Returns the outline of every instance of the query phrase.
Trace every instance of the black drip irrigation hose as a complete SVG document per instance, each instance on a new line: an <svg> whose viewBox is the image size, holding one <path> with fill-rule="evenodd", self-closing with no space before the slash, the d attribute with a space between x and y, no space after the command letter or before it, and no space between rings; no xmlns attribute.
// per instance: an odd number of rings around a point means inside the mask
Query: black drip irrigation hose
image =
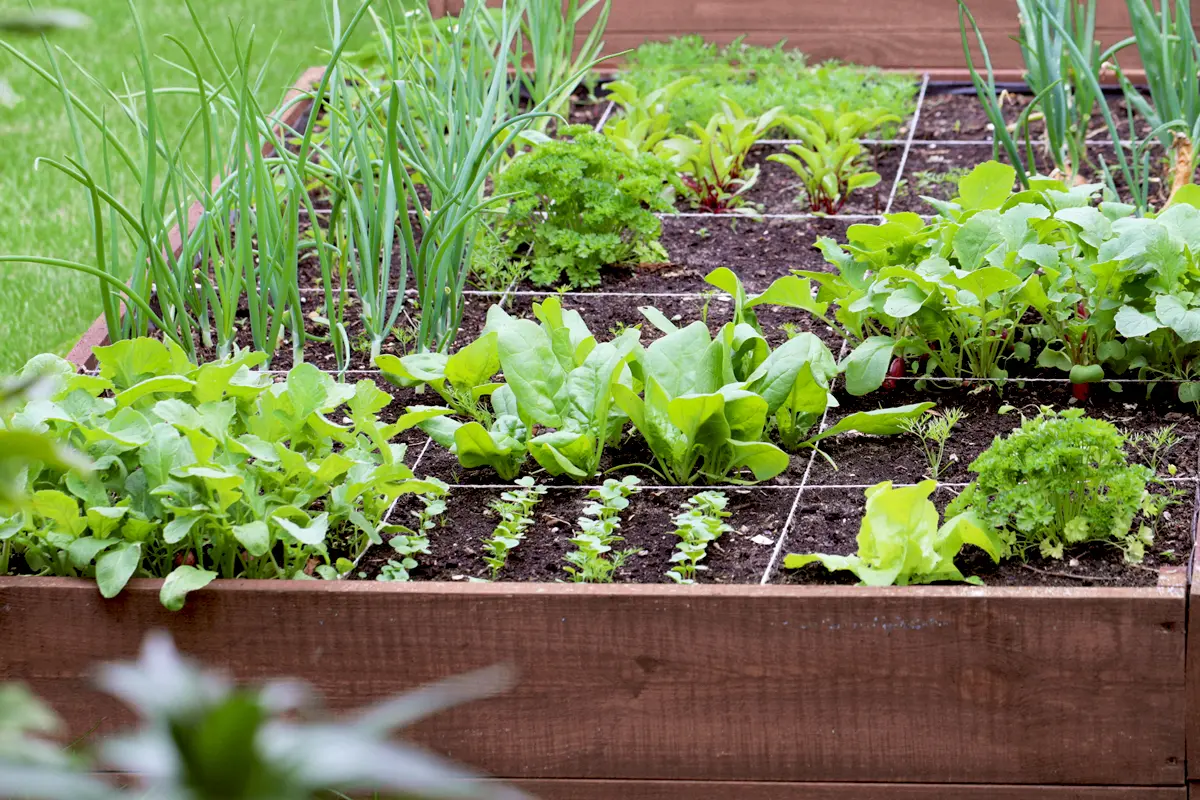
<svg viewBox="0 0 1200 800"><path fill-rule="evenodd" d="M976 95L976 89L972 83L963 81L935 80L929 80L926 95ZM996 82L995 86L998 90L1016 94L1030 95L1034 94L1025 82L1016 81ZM1102 90L1105 96L1123 96L1123 91L1119 85L1103 85ZM1135 87L1141 89L1146 87L1140 84Z"/></svg>

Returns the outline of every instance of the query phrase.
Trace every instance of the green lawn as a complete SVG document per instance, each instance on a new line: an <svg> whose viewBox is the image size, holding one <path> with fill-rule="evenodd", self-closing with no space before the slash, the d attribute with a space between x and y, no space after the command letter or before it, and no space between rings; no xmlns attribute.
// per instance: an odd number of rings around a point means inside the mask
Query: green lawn
<svg viewBox="0 0 1200 800"><path fill-rule="evenodd" d="M49 255L92 263L86 207L79 187L48 170L33 171L34 159L39 156L60 157L74 152L62 105L56 92L6 55L0 53L0 73L23 100L13 109L0 107L0 253ZM64 352L101 312L93 280L85 276L38 266L4 264L0 266L0 374L14 370L35 354L48 351ZM304 66L323 61L319 49L327 40L324 12L329 0L199 0L195 4L213 38L232 53L226 20L231 18L256 26L257 49L263 53L278 39L269 73L270 99L274 101ZM108 86L118 87L124 74L138 87L137 41L125 0L43 0L39 5L79 8L94 20L90 29L56 34L53 41ZM169 32L198 48L199 42L181 0L137 0L154 51L175 58L178 51L162 37ZM0 15L27 8L25 0L0 0ZM28 38L11 40L27 52L41 55L40 42ZM84 79L77 78L72 87L83 91Z"/></svg>

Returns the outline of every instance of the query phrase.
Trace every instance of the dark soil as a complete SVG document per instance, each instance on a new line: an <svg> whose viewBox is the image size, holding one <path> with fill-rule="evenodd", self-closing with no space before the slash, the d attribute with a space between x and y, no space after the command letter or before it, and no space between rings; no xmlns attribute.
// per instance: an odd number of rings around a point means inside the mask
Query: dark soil
<svg viewBox="0 0 1200 800"><path fill-rule="evenodd" d="M787 165L768 160L769 155L788 152L784 145L755 145L746 162L747 169L758 167L760 171L756 183L743 195L748 205L765 214L804 214L813 212L804 196L802 183L796 173ZM885 210L892 184L896 178L903 147L889 145L870 145L865 160L866 168L880 174L882 180L873 188L856 190L837 213L846 214L879 214ZM686 197L680 197L676 206L681 211L694 211Z"/></svg>
<svg viewBox="0 0 1200 800"><path fill-rule="evenodd" d="M795 498L795 491L742 489L727 491L729 522L735 529L709 545L707 556L701 563L709 569L697 572L697 583L758 583L762 577ZM446 524L430 532L431 553L419 559L421 566L413 572L414 580L448 580L487 579L491 573L482 559L482 541L491 536L498 520L490 508L503 490L462 488L452 492L447 501ZM626 541L613 549L637 548L613 578L617 582L660 583L669 581L665 574L671 567L670 557L678 541L673 520L688 497L700 490L689 489L641 490L630 499L630 506L622 518L622 532ZM512 551L500 577L507 581L566 581L570 576L563 570L565 554L573 548L569 541L586 500L587 489L562 488L549 491L534 511L535 524L528 530L522 543ZM360 572L372 579L395 553L386 544L369 551L360 564ZM392 520L404 524L420 506L401 502Z"/></svg>
<svg viewBox="0 0 1200 800"><path fill-rule="evenodd" d="M946 93L926 95L915 135L916 140L959 141L991 140L992 132L987 116L973 89L964 89ZM1106 100L1122 140L1129 138L1129 125L1126 100L1118 95L1107 95ZM1029 93L1005 93L1003 106L1006 123L1013 124L1034 97ZM1111 136L1098 105L1092 115L1088 139L1109 140ZM1149 126L1142 118L1135 117L1136 131L1140 137L1149 131ZM1036 137L1044 131L1044 125L1036 119L1030 123L1030 133Z"/></svg>
<svg viewBox="0 0 1200 800"><path fill-rule="evenodd" d="M1193 484L1182 484L1178 503L1171 507L1158 527L1154 545L1148 548L1143 565L1125 564L1121 551L1111 545L1094 542L1068 548L1062 560L1046 559L1033 552L1026 563L1018 559L1007 559L997 565L981 550L968 545L955 561L964 575L979 577L988 586L1153 586L1158 582L1158 567L1186 566L1191 548L1195 501ZM860 489L804 489L784 549L785 553L819 553L849 555L857 551L856 539L865 505L865 497ZM858 581L850 572L830 573L817 563L798 570L780 570L774 577L775 583L832 584L852 584ZM953 489L939 488L932 498L941 513L954 496ZM1156 486L1155 492L1166 491Z"/></svg>
<svg viewBox="0 0 1200 800"><path fill-rule="evenodd" d="M978 140L989 140L991 136L990 123L973 90L969 94L953 93L936 94L926 93L920 112L920 116L914 136L914 140L959 140L963 141Z"/></svg>
<svg viewBox="0 0 1200 800"><path fill-rule="evenodd" d="M898 187L892 207L893 212L913 212L923 214L936 214L936 209L921 198L928 196L936 199L950 201L957 193L957 181L975 166L993 158L993 151L990 144L976 145L961 145L913 144L910 150L903 177Z"/></svg>
<svg viewBox="0 0 1200 800"><path fill-rule="evenodd" d="M832 425L849 413L922 402L935 402L937 412L959 407L965 414L946 444L940 480L944 483L968 483L973 477L967 470L972 461L993 443L994 437L1008 433L1021 425L1022 417L1034 417L1043 405L1059 410L1076 406L1069 383L1028 382L1023 386L1011 382L1000 391L987 385L982 392L960 389L951 391L917 390L914 381L906 381L893 390L857 398L837 391L840 407L829 410L827 425ZM825 440L821 449L837 465L836 469L820 456L814 460L808 484L872 485L885 480L910 483L926 479L929 469L918 438L907 434L885 437L848 433ZM1085 406L1088 415L1107 420L1123 431L1144 433L1170 425L1183 441L1172 450L1160 470L1161 477L1168 478L1167 463L1176 465L1176 477L1196 477L1200 445L1200 421L1193 415L1134 394L1117 394L1102 386L1093 386ZM1130 447L1132 460L1144 460L1139 449Z"/></svg>

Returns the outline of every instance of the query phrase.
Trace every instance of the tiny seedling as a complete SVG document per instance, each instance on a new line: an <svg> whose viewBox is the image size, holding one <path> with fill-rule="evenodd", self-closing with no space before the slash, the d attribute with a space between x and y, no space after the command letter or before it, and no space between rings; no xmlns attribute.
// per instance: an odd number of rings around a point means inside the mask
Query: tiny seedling
<svg viewBox="0 0 1200 800"><path fill-rule="evenodd" d="M938 481L946 466L944 463L945 447L956 425L966 416L960 408L950 408L939 414L932 412L922 417L903 420L900 425L903 430L917 438L928 465L928 477Z"/></svg>
<svg viewBox="0 0 1200 800"><path fill-rule="evenodd" d="M723 521L732 515L725 510L729 498L721 491L707 491L699 493L682 504L684 510L674 518L675 533L681 540L676 546L676 551L672 554L671 561L675 565L666 573L667 577L679 584L691 584L695 582L696 572L708 568L698 563L705 558L708 544L716 540L722 535L733 531L733 527Z"/></svg>
<svg viewBox="0 0 1200 800"><path fill-rule="evenodd" d="M484 560L490 570L490 579L494 581L506 563L509 555L523 540L525 530L533 524L532 512L547 490L544 486L536 485L534 478L526 476L515 481L519 489L504 492L501 497L490 505L490 509L499 516L500 520L490 537L483 542L485 553Z"/></svg>
<svg viewBox="0 0 1200 800"><path fill-rule="evenodd" d="M440 524L440 517L446 512L446 504L443 499L421 497L422 509L409 512L417 520L415 529L392 536L388 543L399 556L399 560L391 559L382 568L376 580L384 582L408 582L411 578L411 571L419 565L416 556L430 553L428 533Z"/></svg>
<svg viewBox="0 0 1200 800"><path fill-rule="evenodd" d="M1128 449L1141 456L1157 477L1163 471L1173 478L1178 472L1176 465L1168 462L1171 451L1181 443L1182 439L1176 432L1174 425L1168 425L1145 432L1130 432L1127 436Z"/></svg>
<svg viewBox="0 0 1200 800"><path fill-rule="evenodd" d="M637 549L614 550L612 546L625 540L616 533L620 528L620 515L629 505L629 497L638 491L639 478L628 476L621 480L607 479L600 488L589 491L588 496L592 501L584 507L583 514L577 521L580 532L569 540L577 548L564 556L569 565L564 568L573 582L610 583L616 569L623 565Z"/></svg>

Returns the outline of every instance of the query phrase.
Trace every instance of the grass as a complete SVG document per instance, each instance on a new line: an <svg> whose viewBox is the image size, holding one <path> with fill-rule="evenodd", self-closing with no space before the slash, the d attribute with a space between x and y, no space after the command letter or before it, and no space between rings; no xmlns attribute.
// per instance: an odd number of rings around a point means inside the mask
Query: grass
<svg viewBox="0 0 1200 800"><path fill-rule="evenodd" d="M34 160L39 156L63 157L74 152L59 94L5 54L0 54L0 73L22 99L13 109L0 106L0 253L44 255L93 262L87 212L84 194L64 177L47 170L34 171ZM0 264L0 374L18 369L30 356L43 352L64 353L100 313L100 301L93 278L41 266ZM325 61L318 47L328 40L324 14L329 0L288 0L276 4L257 0L205 0L196 6L214 40L231 56L232 47L226 21L230 18L256 27L256 62L261 64L274 43L264 100L273 104L304 67ZM94 20L89 29L54 34L53 44L63 49L107 86L119 87L127 75L131 86L138 86L137 43L125 0L57 0L53 6L78 8ZM200 43L180 0L137 0L153 52L176 59L178 51L162 37L170 32L194 47ZM35 38L10 40L45 63L40 44ZM67 73L73 88L93 100L97 95L87 90L84 78ZM27 8L25 0L0 0L0 14ZM182 115L185 103L168 101L164 107ZM166 66L154 67L165 78Z"/></svg>

